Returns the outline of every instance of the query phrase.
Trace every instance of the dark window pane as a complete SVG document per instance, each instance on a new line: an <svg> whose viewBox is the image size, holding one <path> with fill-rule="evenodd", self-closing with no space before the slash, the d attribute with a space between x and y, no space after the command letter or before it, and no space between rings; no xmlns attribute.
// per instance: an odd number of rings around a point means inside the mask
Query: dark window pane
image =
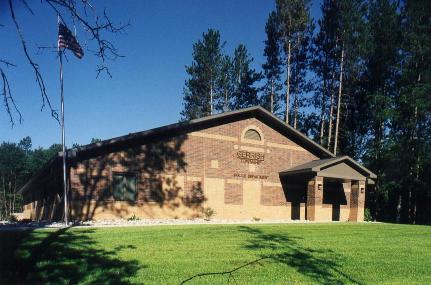
<svg viewBox="0 0 431 285"><path fill-rule="evenodd" d="M125 176L124 185L124 200L129 201L135 201L136 195L136 190L137 180L135 175L127 175Z"/></svg>
<svg viewBox="0 0 431 285"><path fill-rule="evenodd" d="M122 174L113 174L112 185L113 192L113 196L115 200L123 200L123 182L124 178Z"/></svg>
<svg viewBox="0 0 431 285"><path fill-rule="evenodd" d="M253 129L248 129L250 130L247 130L244 136L245 139L261 141L261 137L258 131L257 131Z"/></svg>
<svg viewBox="0 0 431 285"><path fill-rule="evenodd" d="M116 173L118 174L113 174L112 185L113 192L113 196L115 200L124 201L135 201L136 199L137 178L136 175L132 174L122 174Z"/></svg>

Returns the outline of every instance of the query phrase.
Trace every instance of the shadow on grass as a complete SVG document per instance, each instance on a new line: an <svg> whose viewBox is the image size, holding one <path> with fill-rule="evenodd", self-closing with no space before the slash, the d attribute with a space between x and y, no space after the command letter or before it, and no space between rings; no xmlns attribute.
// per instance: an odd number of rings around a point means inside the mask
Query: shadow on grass
<svg viewBox="0 0 431 285"><path fill-rule="evenodd" d="M252 236L243 247L249 250L259 251L261 256L280 264L284 264L294 269L300 274L309 278L315 283L324 284L362 284L361 282L343 272L341 268L342 267L343 257L337 253L329 249L316 249L305 247L298 243L299 237L291 237L285 233L266 233L260 229L246 226L240 226L240 230L248 233Z"/></svg>
<svg viewBox="0 0 431 285"><path fill-rule="evenodd" d="M90 238L90 234L94 232L94 229L81 230L72 232L68 227L54 231L31 231L33 230L0 232L0 284L75 284L79 283L104 284L130 284L129 278L134 276L141 267L136 260L128 261L120 260L116 255L123 250L134 250L133 246L127 245L109 249L103 249L98 247L95 241Z"/></svg>
<svg viewBox="0 0 431 285"><path fill-rule="evenodd" d="M292 237L285 233L267 233L260 229L247 226L239 226L240 231L246 233L246 240L242 247L248 251L257 253L257 258L237 267L218 272L207 272L196 274L180 282L180 284L184 284L194 279L204 278L213 275L224 275L228 283L232 280L236 281L234 274L241 270L242 271L250 270L249 274L253 274L252 270L258 265L263 266L258 270L265 270L265 267L271 266L271 263L282 264L294 269L301 275L307 278L305 282L309 282L319 284L364 284L342 271L343 258L337 253L329 249L314 249L302 246L298 241L303 238L297 237Z"/></svg>

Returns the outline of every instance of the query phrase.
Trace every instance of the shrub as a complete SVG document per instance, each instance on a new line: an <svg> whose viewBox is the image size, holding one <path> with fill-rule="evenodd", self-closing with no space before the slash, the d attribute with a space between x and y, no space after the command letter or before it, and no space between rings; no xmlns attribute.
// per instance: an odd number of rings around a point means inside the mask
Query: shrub
<svg viewBox="0 0 431 285"><path fill-rule="evenodd" d="M137 221L141 219L135 215L134 213L133 216L130 217L126 220L129 221Z"/></svg>
<svg viewBox="0 0 431 285"><path fill-rule="evenodd" d="M252 220L256 222L261 221L261 219L257 217L253 217Z"/></svg>
<svg viewBox="0 0 431 285"><path fill-rule="evenodd" d="M205 218L204 219L204 220L209 221L215 214L215 210L209 207L204 209L203 208L203 213Z"/></svg>

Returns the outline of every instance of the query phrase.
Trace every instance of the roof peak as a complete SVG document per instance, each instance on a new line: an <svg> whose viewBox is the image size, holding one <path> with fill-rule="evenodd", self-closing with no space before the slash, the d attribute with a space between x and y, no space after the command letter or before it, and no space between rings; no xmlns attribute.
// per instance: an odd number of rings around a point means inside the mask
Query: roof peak
<svg viewBox="0 0 431 285"><path fill-rule="evenodd" d="M277 126L279 130L285 130L283 131L293 138L291 139L299 144L319 157L331 157L335 156L331 152L312 140L307 136L286 123L267 110L258 105L238 110L220 113L186 121L184 121L147 130L128 134L123 136L116 137L99 142L78 147L76 151L85 151L100 147L119 143L138 138L142 138L146 136L153 135L157 133L163 133L177 131L181 129L188 130L211 122L232 120L249 116L260 120L270 125Z"/></svg>

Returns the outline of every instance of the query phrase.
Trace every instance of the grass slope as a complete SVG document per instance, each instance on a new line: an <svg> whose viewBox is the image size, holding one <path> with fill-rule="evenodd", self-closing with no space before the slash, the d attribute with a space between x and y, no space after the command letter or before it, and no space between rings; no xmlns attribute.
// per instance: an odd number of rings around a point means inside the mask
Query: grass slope
<svg viewBox="0 0 431 285"><path fill-rule="evenodd" d="M43 230L16 232L0 232L0 284L18 283L69 284L86 284L179 284L184 280L188 284L225 284L229 282L240 284L393 284L431 284L431 227L383 224L336 224L241 225L226 225L172 226Z"/></svg>

